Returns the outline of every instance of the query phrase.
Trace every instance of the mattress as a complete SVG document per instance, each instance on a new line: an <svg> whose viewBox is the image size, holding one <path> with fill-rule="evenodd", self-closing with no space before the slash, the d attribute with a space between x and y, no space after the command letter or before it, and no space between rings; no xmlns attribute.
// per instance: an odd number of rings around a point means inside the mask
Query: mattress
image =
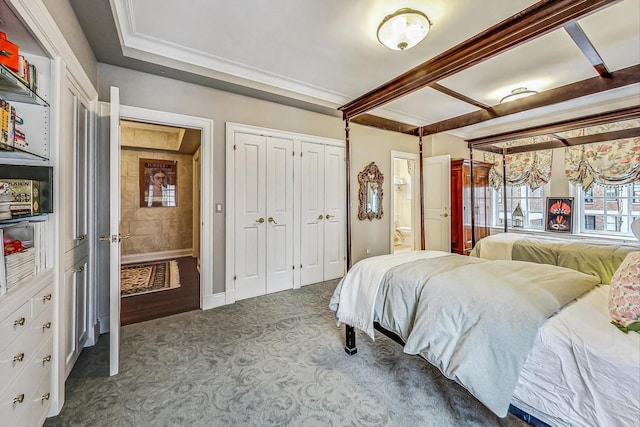
<svg viewBox="0 0 640 427"><path fill-rule="evenodd" d="M624 334L611 324L607 309L609 286L603 285L597 287L564 308L539 330L533 347L521 372L512 402L514 406L553 426L604 426L611 427L624 426L637 427L640 422L640 333Z"/></svg>

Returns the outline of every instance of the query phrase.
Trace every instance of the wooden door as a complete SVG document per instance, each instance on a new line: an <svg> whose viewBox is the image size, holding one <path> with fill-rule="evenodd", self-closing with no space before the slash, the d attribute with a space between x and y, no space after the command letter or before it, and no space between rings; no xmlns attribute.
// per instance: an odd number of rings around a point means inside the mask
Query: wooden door
<svg viewBox="0 0 640 427"><path fill-rule="evenodd" d="M266 184L265 180L266 156L265 136L237 133L235 140L235 243L235 296L237 300L266 294L266 258L265 254L266 224Z"/></svg>
<svg viewBox="0 0 640 427"><path fill-rule="evenodd" d="M269 137L266 140L266 181L266 211L266 222L262 228L266 230L266 285L265 290L267 294L293 288L293 199L293 141L279 138Z"/></svg>

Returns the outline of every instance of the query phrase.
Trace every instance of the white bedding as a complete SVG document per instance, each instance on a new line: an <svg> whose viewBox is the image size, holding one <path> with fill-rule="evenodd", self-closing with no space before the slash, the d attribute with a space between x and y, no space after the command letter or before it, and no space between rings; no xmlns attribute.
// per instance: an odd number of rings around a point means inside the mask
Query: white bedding
<svg viewBox="0 0 640 427"><path fill-rule="evenodd" d="M554 426L604 426L609 427L626 426L635 427L640 426L640 333L624 334L611 324L607 309L609 285L597 287L566 307L548 321L539 331L533 347L521 372L512 403L519 408Z"/></svg>

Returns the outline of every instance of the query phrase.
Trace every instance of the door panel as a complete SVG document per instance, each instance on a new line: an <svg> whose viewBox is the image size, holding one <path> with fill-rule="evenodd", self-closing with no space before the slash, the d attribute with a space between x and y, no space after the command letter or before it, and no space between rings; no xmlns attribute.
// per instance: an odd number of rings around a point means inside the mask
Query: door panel
<svg viewBox="0 0 640 427"><path fill-rule="evenodd" d="M264 249L266 232L265 203L265 180L260 178L264 176L266 163L264 138L258 135L242 134L236 134L236 148L235 152L236 160L235 176L236 194L235 210L236 238L235 253L236 271L235 293L238 300L265 294L265 253Z"/></svg>
<svg viewBox="0 0 640 427"><path fill-rule="evenodd" d="M324 251L324 280L329 280L343 276L346 270L345 247L346 214L345 203L345 148L326 145L325 150L324 187L324 212L325 216Z"/></svg>
<svg viewBox="0 0 640 427"><path fill-rule="evenodd" d="M302 190L301 201L301 269L301 286L324 281L324 237L325 219L324 204L325 188L324 173L325 168L324 159L324 147L319 144L302 142L301 172L301 186Z"/></svg>
<svg viewBox="0 0 640 427"><path fill-rule="evenodd" d="M120 246L119 238L120 216L120 116L119 89L111 86L110 93L110 134L109 199L110 204L109 235L109 246L110 250L109 257L110 293L110 375L116 375L119 371L119 347L120 325Z"/></svg>
<svg viewBox="0 0 640 427"><path fill-rule="evenodd" d="M284 139L268 137L266 145L266 214L267 218L266 227L266 293L270 293L293 288L293 150L293 141Z"/></svg>
<svg viewBox="0 0 640 427"><path fill-rule="evenodd" d="M450 155L424 158L424 198L425 232L425 245L427 250L433 250L450 251L450 186Z"/></svg>

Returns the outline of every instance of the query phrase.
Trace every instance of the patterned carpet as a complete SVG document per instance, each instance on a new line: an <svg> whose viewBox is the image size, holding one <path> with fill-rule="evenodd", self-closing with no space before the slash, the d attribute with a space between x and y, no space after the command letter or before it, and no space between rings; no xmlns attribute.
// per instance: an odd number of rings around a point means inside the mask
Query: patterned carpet
<svg viewBox="0 0 640 427"><path fill-rule="evenodd" d="M442 376L437 369L417 357L404 354L400 346L380 334L373 343L366 335L358 333L358 355L348 356L343 350L344 328L337 328L328 303L337 282L332 281L242 301L207 311L200 310L122 327L121 374L108 378L108 336L103 335L96 347L85 349L67 381L66 403L59 417L47 419L46 426L436 426L522 426L527 425L511 416L500 420L476 400L463 388Z"/></svg>
<svg viewBox="0 0 640 427"><path fill-rule="evenodd" d="M122 265L120 270L121 282L121 297L137 295L171 289L180 287L178 264L174 259L170 261L162 261L142 264L126 265Z"/></svg>

